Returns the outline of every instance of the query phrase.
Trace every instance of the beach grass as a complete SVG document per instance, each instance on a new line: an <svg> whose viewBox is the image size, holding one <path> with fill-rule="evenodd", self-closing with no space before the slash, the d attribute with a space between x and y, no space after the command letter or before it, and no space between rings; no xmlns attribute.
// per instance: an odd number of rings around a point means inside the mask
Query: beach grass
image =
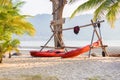
<svg viewBox="0 0 120 80"><path fill-rule="evenodd" d="M1 77L0 80L60 80L55 76L47 76L39 74L35 75L20 75L15 77L11 77L7 78L7 76L5 77Z"/></svg>
<svg viewBox="0 0 120 80"><path fill-rule="evenodd" d="M100 77L101 76L94 76L87 78L87 80L101 80Z"/></svg>

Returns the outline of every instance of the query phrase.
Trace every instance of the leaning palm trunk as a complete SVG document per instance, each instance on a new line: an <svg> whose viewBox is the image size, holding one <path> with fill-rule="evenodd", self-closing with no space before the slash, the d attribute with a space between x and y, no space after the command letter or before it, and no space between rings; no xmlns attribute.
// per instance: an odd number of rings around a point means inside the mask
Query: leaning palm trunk
<svg viewBox="0 0 120 80"><path fill-rule="evenodd" d="M53 22L52 20L53 24L53 29L55 33L54 38L55 49L56 48L63 48L64 44L63 45L62 34L62 27L63 21L62 23L63 18L62 20L62 14L65 3L66 5L66 0L49 0L52 1L53 5L53 14L52 12L53 18Z"/></svg>

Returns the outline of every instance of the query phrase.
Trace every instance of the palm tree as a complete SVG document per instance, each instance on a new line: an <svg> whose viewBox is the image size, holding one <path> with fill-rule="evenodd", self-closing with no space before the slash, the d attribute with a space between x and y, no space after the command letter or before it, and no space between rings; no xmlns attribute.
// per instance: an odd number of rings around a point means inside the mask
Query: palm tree
<svg viewBox="0 0 120 80"><path fill-rule="evenodd" d="M115 21L118 19L118 16L120 12L120 7L119 3L120 5L120 0L89 0L84 3L78 6L73 13L72 12L71 18L75 16L77 13L89 10L94 9L95 9L94 13L94 17L93 20L95 20L96 22L96 20L101 18L104 17L106 18L109 23L110 23L113 28L114 26ZM70 2L76 1L74 0L70 0Z"/></svg>
<svg viewBox="0 0 120 80"><path fill-rule="evenodd" d="M9 58L11 58L11 52L14 51L19 52L18 47L20 43L21 42L17 39L13 39L15 40L7 41L5 42L6 46L6 50L9 54Z"/></svg>
<svg viewBox="0 0 120 80"><path fill-rule="evenodd" d="M0 63L2 63L2 58L3 54L7 52L8 51L10 52L18 46L15 45L18 45L17 40L12 40L12 36L13 34L20 35L26 34L30 35L34 35L35 31L35 30L31 23L30 23L25 20L26 16L27 15L21 15L19 12L19 6L24 2L18 2L14 4L13 5L12 0L0 0L0 6L1 4L0 9Z"/></svg>
<svg viewBox="0 0 120 80"><path fill-rule="evenodd" d="M53 21L51 23L53 27L54 33L56 33L54 36L54 43L56 48L60 48L63 49L64 45L62 37L62 33L63 23L64 21L62 17L62 13L65 5L67 2L67 0L49 0L52 2L53 6L53 14L52 12L53 17ZM62 21L63 21L63 22L62 23Z"/></svg>
<svg viewBox="0 0 120 80"><path fill-rule="evenodd" d="M34 35L35 31L35 30L32 25L32 24L26 21L25 18L27 16L19 14L18 11L19 11L18 8L21 3L22 2L18 2L15 6L13 5L11 5L11 0L10 0L10 4L11 6L4 5L3 4L2 9L0 13L1 16L0 21L0 26L5 26L1 28L5 28L5 31L10 32L8 33L19 34L20 35L26 33L30 35Z"/></svg>
<svg viewBox="0 0 120 80"><path fill-rule="evenodd" d="M0 53L4 54L5 53L9 53L9 58L11 58L11 52L14 51L19 52L18 47L20 43L21 42L17 39L13 39L13 40L3 42L3 44L1 44L1 47L2 49Z"/></svg>

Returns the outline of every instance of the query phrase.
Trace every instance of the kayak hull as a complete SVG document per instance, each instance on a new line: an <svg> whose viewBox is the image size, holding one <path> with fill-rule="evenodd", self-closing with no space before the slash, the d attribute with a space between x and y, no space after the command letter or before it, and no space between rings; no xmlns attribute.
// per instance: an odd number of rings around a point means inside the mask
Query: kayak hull
<svg viewBox="0 0 120 80"><path fill-rule="evenodd" d="M65 53L58 51L60 52L52 51L30 51L30 55L34 57L60 57Z"/></svg>
<svg viewBox="0 0 120 80"><path fill-rule="evenodd" d="M34 57L57 57L68 58L72 58L84 53L89 51L91 49L90 46L91 45L87 45L85 46L84 47L73 50L66 52L53 50L51 51L52 50L44 51L30 51L30 55ZM100 41L99 40L95 42L92 44L93 47L99 47L100 45Z"/></svg>
<svg viewBox="0 0 120 80"><path fill-rule="evenodd" d="M87 45L81 48L79 48L75 50L70 51L61 56L63 58L72 58L84 53L89 51L91 49L90 46L90 45ZM95 42L92 44L93 47L99 47L100 45L100 41L99 40Z"/></svg>

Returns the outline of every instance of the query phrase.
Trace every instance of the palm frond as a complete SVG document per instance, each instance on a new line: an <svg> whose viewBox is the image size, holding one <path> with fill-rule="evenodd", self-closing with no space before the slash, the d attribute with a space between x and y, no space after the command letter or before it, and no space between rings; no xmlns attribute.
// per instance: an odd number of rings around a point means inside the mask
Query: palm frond
<svg viewBox="0 0 120 80"><path fill-rule="evenodd" d="M73 3L78 1L80 0L70 0L69 3Z"/></svg>
<svg viewBox="0 0 120 80"><path fill-rule="evenodd" d="M13 24L12 25L17 28L20 28L23 33L28 33L30 35L34 35L35 34L35 30L32 24L28 22L20 17L16 16L13 21ZM18 24L19 24L19 25L18 26Z"/></svg>
<svg viewBox="0 0 120 80"><path fill-rule="evenodd" d="M108 21L111 25L113 28L114 26L114 22L116 21L118 13L120 16L120 1L118 2L117 2L109 8L109 12L107 13L106 17Z"/></svg>
<svg viewBox="0 0 120 80"><path fill-rule="evenodd" d="M7 3L8 3L8 0L0 0L0 5L3 6Z"/></svg>
<svg viewBox="0 0 120 80"><path fill-rule="evenodd" d="M73 13L72 12L71 18L75 16L77 13L82 12L88 10L93 9L99 6L104 0L90 0L86 2L77 7Z"/></svg>
<svg viewBox="0 0 120 80"><path fill-rule="evenodd" d="M107 0L105 1L95 10L94 15L94 19L92 20L97 20L95 19L100 18L104 16L108 13L109 9L109 7L114 3L110 0Z"/></svg>
<svg viewBox="0 0 120 80"><path fill-rule="evenodd" d="M14 3L13 7L14 6L16 8L20 7L26 3L24 1L21 1L19 2Z"/></svg>

